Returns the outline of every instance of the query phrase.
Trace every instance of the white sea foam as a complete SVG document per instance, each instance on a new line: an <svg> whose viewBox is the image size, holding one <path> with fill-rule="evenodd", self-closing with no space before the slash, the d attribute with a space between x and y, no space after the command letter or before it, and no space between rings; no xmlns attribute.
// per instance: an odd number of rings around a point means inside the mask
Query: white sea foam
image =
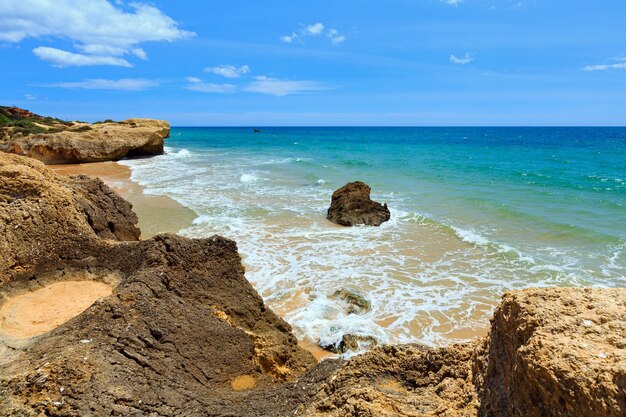
<svg viewBox="0 0 626 417"><path fill-rule="evenodd" d="M488 239L473 231L464 229L458 227L452 226L452 228L460 239L468 243L476 245L486 245L490 243Z"/></svg>
<svg viewBox="0 0 626 417"><path fill-rule="evenodd" d="M187 158L191 156L192 156L191 150L190 152L189 150L182 148L184 149L179 150L175 155L179 158Z"/></svg>
<svg viewBox="0 0 626 417"><path fill-rule="evenodd" d="M252 174L242 174L240 177L240 181L244 183L256 182L259 178L256 176Z"/></svg>

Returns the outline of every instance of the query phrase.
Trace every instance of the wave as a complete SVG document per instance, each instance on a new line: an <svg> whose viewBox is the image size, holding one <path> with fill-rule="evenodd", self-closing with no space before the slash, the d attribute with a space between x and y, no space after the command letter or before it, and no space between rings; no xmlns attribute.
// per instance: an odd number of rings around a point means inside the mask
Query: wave
<svg viewBox="0 0 626 417"><path fill-rule="evenodd" d="M242 174L240 177L240 181L244 183L247 183L256 182L260 179L258 177L252 174Z"/></svg>

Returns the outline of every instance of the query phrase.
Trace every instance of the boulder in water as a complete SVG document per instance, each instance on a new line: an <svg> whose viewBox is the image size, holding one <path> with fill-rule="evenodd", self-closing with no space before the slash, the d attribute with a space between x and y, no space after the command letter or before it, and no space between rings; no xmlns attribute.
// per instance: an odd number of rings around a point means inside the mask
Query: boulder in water
<svg viewBox="0 0 626 417"><path fill-rule="evenodd" d="M354 291L347 289L338 290L330 296L330 299L338 299L342 300L348 304L346 310L347 314L360 314L368 312L370 310L371 306L370 302L365 297L358 293Z"/></svg>
<svg viewBox="0 0 626 417"><path fill-rule="evenodd" d="M320 347L337 354L342 354L350 352L357 352L362 349L367 349L377 347L378 341L372 336L367 335L365 336L346 333L342 336L342 340L337 344L324 345Z"/></svg>
<svg viewBox="0 0 626 417"><path fill-rule="evenodd" d="M390 212L386 204L384 205L370 199L371 188L366 184L359 181L355 181L347 184L334 192L332 196L331 205L327 213L327 219L337 224L345 226L351 226L361 224L375 226L379 226L390 219Z"/></svg>

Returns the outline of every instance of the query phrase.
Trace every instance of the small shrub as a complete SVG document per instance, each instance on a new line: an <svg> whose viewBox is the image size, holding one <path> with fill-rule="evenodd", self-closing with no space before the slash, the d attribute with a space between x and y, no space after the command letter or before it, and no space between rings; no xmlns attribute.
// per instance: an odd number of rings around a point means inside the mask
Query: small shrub
<svg viewBox="0 0 626 417"><path fill-rule="evenodd" d="M84 125L72 130L75 132L83 132L93 130L90 126L86 125Z"/></svg>

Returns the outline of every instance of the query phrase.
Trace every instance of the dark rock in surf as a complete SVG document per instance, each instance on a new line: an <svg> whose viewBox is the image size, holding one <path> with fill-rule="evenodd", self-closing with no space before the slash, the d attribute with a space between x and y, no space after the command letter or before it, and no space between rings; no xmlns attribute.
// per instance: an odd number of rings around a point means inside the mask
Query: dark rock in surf
<svg viewBox="0 0 626 417"><path fill-rule="evenodd" d="M371 188L366 184L359 181L355 181L347 184L334 192L332 196L331 204L327 214L327 219L337 224L345 226L351 226L361 224L375 226L379 226L390 219L390 212L386 204L381 204L370 199Z"/></svg>
<svg viewBox="0 0 626 417"><path fill-rule="evenodd" d="M321 345L322 348L337 354L342 354L350 352L357 352L363 349L370 349L377 346L378 342L373 336L366 336L350 334L343 334L341 341L337 344Z"/></svg>
<svg viewBox="0 0 626 417"><path fill-rule="evenodd" d="M371 308L371 303L363 296L354 291L346 289L340 289L335 292L329 299L339 299L344 301L347 305L346 310L347 314L362 314L368 312Z"/></svg>

